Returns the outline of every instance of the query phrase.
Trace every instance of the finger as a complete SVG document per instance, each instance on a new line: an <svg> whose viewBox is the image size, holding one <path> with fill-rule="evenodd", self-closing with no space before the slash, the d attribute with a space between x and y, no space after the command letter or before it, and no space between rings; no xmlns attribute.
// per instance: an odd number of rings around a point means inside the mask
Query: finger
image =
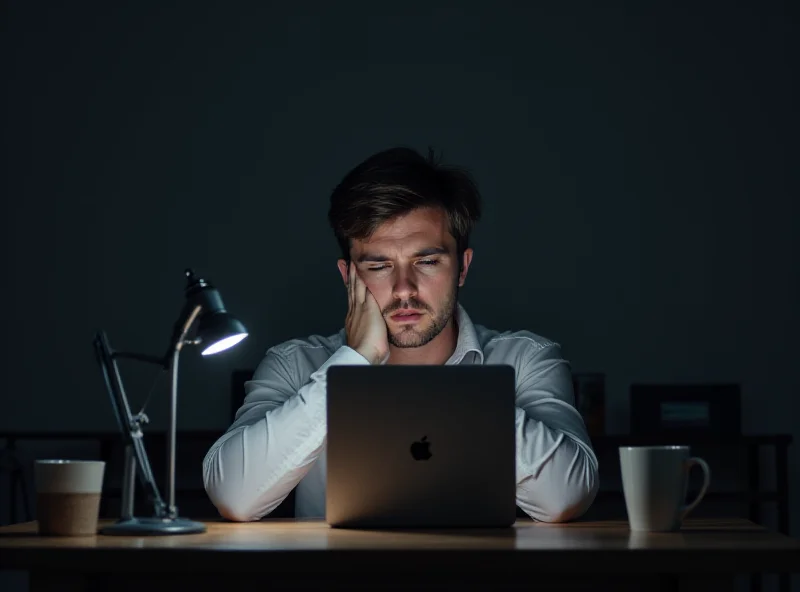
<svg viewBox="0 0 800 592"><path fill-rule="evenodd" d="M378 310L380 311L377 301L377 300L374 296L371 291L367 289L366 296L366 303L368 307L373 307Z"/></svg>
<svg viewBox="0 0 800 592"><path fill-rule="evenodd" d="M349 308L352 309L354 302L354 280L353 263L352 261L348 263L347 279L348 301Z"/></svg>
<svg viewBox="0 0 800 592"><path fill-rule="evenodd" d="M363 280L355 270L355 297L356 303L364 303L366 300L366 296L367 290L366 285Z"/></svg>

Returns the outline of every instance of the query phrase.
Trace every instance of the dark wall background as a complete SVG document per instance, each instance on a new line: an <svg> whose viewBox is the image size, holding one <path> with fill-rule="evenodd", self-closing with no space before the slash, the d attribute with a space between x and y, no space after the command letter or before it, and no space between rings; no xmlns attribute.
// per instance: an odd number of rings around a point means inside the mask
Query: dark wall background
<svg viewBox="0 0 800 592"><path fill-rule="evenodd" d="M702 3L666 6L515 2L317 2L141 6L137 3L5 3L2 30L3 79L2 320L0 429L115 429L90 346L94 331L102 326L119 349L161 353L182 302L183 267L192 266L220 287L228 307L246 323L253 335L236 350L204 361L194 351L183 357L180 427L223 429L229 424L228 376L233 368L255 366L268 347L291 337L338 331L345 314L344 291L334 263L338 253L326 219L328 193L348 169L373 152L395 144L443 148L446 160L471 166L485 196L485 217L474 236L475 257L462 301L478 323L501 329L526 328L561 342L576 370L607 373L610 433L628 431L627 390L632 381L737 381L743 384L743 428L750 433L792 432L798 439L798 269L796 17L787 4L752 3L749 10ZM150 368L125 366L130 398L141 403L154 374ZM156 430L166 424L166 380L148 408ZM800 492L797 445L791 452L793 493ZM796 534L800 507L793 505Z"/></svg>

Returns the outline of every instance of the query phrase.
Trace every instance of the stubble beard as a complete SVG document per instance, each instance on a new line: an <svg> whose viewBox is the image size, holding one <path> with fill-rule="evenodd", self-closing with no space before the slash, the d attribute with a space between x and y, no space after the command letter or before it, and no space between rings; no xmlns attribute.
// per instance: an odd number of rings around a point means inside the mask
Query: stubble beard
<svg viewBox="0 0 800 592"><path fill-rule="evenodd" d="M392 332L387 323L387 331L389 345L399 348L412 348L421 347L430 342L443 331L455 313L458 300L458 277L455 282L446 299L440 308L438 313L432 316L432 322L426 329L420 330L414 325L402 326L396 333ZM394 311L402 308L421 309L429 313L431 309L415 299L411 299L389 306L383 313L385 318Z"/></svg>

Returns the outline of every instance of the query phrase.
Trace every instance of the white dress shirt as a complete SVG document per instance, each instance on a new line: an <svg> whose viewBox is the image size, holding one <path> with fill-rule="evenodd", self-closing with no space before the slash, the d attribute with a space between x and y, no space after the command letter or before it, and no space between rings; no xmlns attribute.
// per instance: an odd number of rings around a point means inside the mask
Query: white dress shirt
<svg viewBox="0 0 800 592"><path fill-rule="evenodd" d="M346 345L345 331L326 337L315 335L305 339L293 339L269 349L245 388L245 399L231 426L209 450L202 465L205 489L222 516L235 521L255 521L271 513L295 487L295 516L324 518L326 482L326 369L333 365L370 364L364 357ZM511 364L516 371L516 504L535 520L551 522L570 520L583 514L595 497L598 486L598 464L581 416L575 409L570 365L562 358L559 345L528 331L498 332L472 323L460 303L456 312L458 335L455 351L445 364Z"/></svg>

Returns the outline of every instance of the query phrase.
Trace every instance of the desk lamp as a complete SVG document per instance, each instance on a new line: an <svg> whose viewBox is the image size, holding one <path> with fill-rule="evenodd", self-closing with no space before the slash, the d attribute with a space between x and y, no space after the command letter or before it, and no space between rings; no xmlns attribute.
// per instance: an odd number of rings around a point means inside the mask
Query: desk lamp
<svg viewBox="0 0 800 592"><path fill-rule="evenodd" d="M199 345L203 356L213 355L234 346L247 336L245 326L226 311L220 294L213 286L187 268L186 272L185 305L174 325L167 352L161 357L112 350L105 332L99 330L94 340L95 353L125 442L125 465L123 479L121 518L115 523L101 530L102 535L160 535L201 533L206 530L205 525L179 517L175 499L175 464L178 369L179 354L185 345ZM127 399L117 364L117 359L130 359L158 365L171 373L168 437L168 449L167 502L163 500L155 481L144 445L142 427L149 420L144 413L132 414ZM134 517L134 494L137 472L153 510L153 517ZM197 328L193 338L187 337L196 320Z"/></svg>

